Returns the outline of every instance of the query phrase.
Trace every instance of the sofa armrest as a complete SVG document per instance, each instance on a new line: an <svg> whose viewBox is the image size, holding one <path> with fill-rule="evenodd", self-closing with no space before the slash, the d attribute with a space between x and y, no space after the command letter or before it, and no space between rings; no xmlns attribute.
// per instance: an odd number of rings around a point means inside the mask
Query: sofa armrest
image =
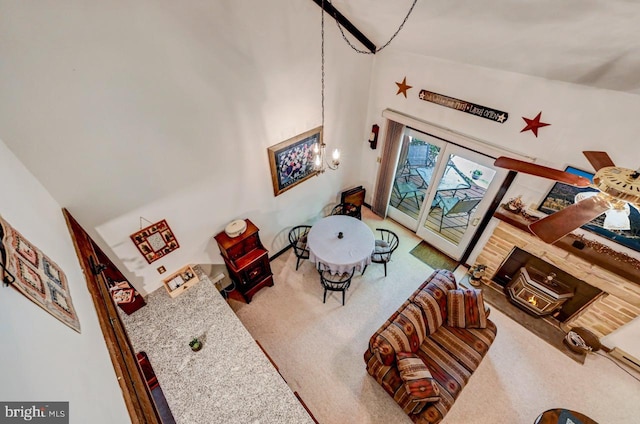
<svg viewBox="0 0 640 424"><path fill-rule="evenodd" d="M417 352L426 336L427 332L424 315L422 309L414 303L407 301L403 305L370 339L370 346L372 350L384 365L391 365L396 361L396 352Z"/></svg>

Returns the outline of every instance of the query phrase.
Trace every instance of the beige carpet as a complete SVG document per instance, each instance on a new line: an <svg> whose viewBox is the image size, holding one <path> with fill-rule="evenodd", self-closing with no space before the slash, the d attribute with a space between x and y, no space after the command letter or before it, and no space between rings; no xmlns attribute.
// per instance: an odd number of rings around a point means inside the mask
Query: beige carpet
<svg viewBox="0 0 640 424"><path fill-rule="evenodd" d="M362 217L371 228L384 227L394 230L400 237L400 245L388 267L388 277L384 277L382 265L373 264L368 267L364 276L356 276L346 296L346 306L341 305L340 293L331 293L323 305L319 278L312 264L307 261L295 272L296 257L289 251L272 262L275 286L258 291L249 305L230 300L230 304L251 334L258 340L274 361L291 388L298 393L321 424L369 423L384 424L411 424L410 420L378 384L366 373L363 355L371 335L433 270L409 253L420 240L392 221L382 221L365 208ZM498 335L488 354L444 420L445 424L488 423L533 423L539 413L552 408L565 407L585 413L601 424L616 424L637 423L640 416L640 384L607 359L593 354L587 357L585 365L580 365L537 337L496 309L490 314L498 329Z"/></svg>

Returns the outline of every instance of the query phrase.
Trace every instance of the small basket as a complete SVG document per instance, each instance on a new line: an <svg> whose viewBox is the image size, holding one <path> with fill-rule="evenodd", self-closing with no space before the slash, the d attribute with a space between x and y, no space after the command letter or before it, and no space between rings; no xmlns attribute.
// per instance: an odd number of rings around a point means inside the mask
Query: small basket
<svg viewBox="0 0 640 424"><path fill-rule="evenodd" d="M584 342L585 346L577 345L571 342L569 333L565 338L565 342L568 347L573 351L578 353L587 352L594 352L600 350L602 346L598 337L594 333L587 329L583 327L574 327L569 331L578 335Z"/></svg>

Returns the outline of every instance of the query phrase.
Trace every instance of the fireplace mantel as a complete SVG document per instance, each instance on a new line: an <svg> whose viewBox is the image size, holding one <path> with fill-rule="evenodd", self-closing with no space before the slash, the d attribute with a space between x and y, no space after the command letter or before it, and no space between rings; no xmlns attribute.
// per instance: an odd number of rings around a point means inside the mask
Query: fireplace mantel
<svg viewBox="0 0 640 424"><path fill-rule="evenodd" d="M617 260L616 258L598 251L588 246L581 248L575 247L574 243L580 239L576 236L569 234L553 244L553 245L566 251L577 257L617 275L631 281L640 284L640 270L634 264ZM528 226L532 221L527 220L521 215L502 208L494 213L494 217L523 231L531 233Z"/></svg>

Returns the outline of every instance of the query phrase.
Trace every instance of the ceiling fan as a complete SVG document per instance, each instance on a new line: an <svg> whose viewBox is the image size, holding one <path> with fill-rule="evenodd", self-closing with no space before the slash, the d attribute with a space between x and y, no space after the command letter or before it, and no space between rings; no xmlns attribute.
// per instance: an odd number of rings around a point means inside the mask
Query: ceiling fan
<svg viewBox="0 0 640 424"><path fill-rule="evenodd" d="M589 179L563 171L507 157L498 157L493 164L498 167L546 178L577 187L590 187L599 191L593 194L579 193L574 204L539 220L529 225L530 231L547 243L554 243L567 234L605 213L609 213L613 216L625 218L628 226L628 220L629 204L640 211L640 170L617 167L606 152L592 151L582 152L596 171L592 183Z"/></svg>

